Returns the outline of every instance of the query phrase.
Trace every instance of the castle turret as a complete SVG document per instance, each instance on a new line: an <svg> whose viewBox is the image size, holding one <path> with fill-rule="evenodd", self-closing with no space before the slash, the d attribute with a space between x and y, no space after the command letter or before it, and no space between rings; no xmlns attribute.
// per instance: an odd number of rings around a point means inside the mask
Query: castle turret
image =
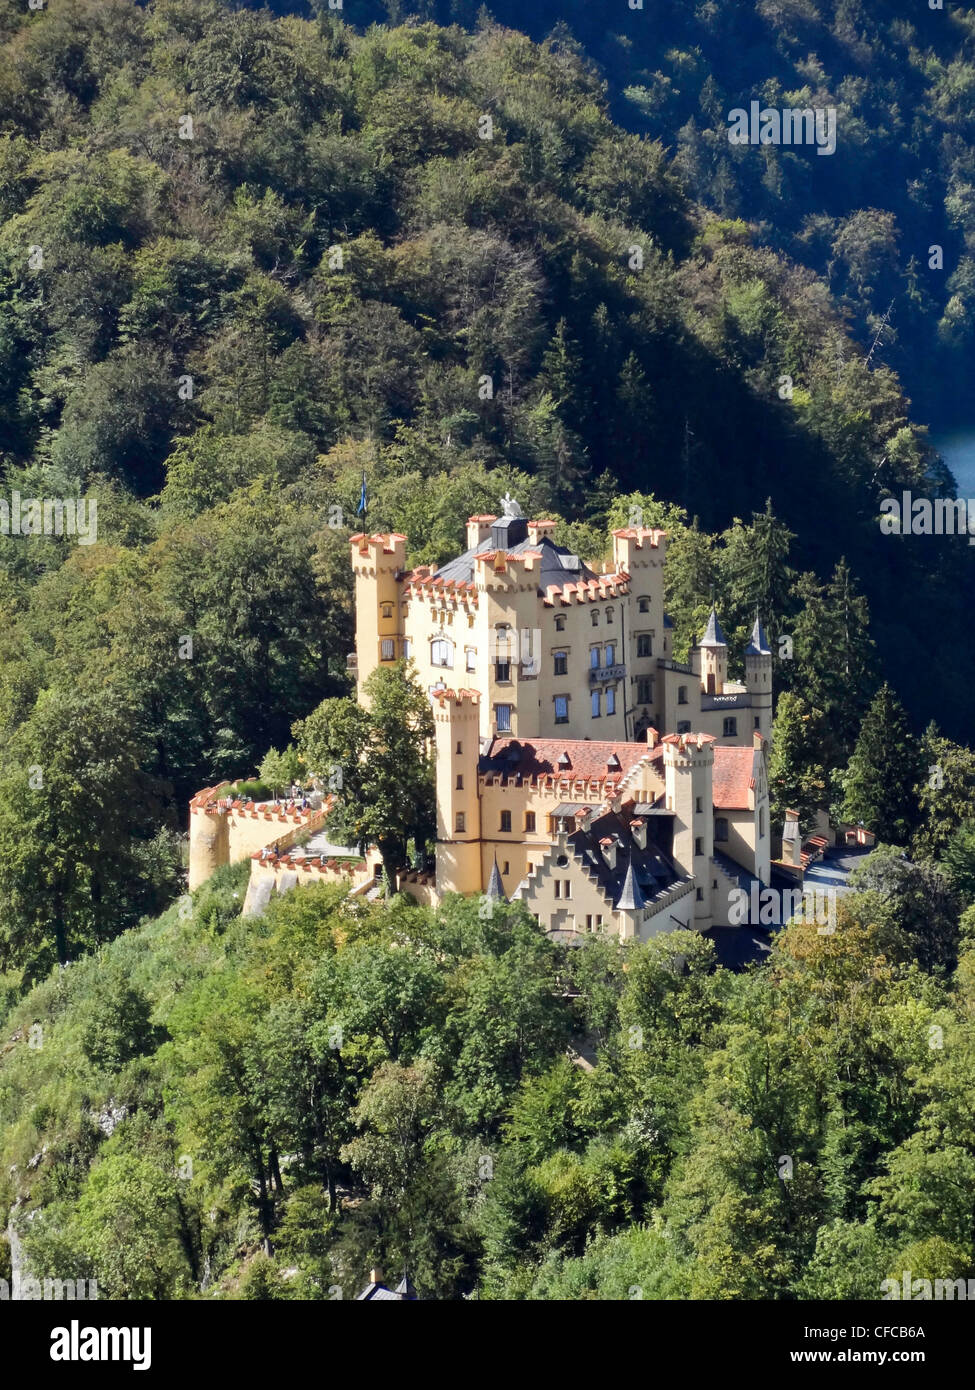
<svg viewBox="0 0 975 1390"><path fill-rule="evenodd" d="M436 756L437 843L436 850L436 883L438 893L477 893L481 892L480 809L477 780L479 753L479 695L472 690L439 690L433 696Z"/></svg>
<svg viewBox="0 0 975 1390"><path fill-rule="evenodd" d="M395 533L367 535L361 533L351 537L352 565L355 578L356 644L357 697L362 701L364 683L379 664L395 661L403 655L403 629L399 578L404 570L406 537Z"/></svg>
<svg viewBox="0 0 975 1390"><path fill-rule="evenodd" d="M225 782L213 788L206 788L190 801L188 887L191 892L211 877L216 870L229 862L229 815L217 803L220 791L230 784Z"/></svg>
<svg viewBox="0 0 975 1390"><path fill-rule="evenodd" d="M721 628L715 609L712 607L706 630L698 645L700 660L700 673L702 690L709 694L722 695L727 678L727 659L728 649L727 640Z"/></svg>
<svg viewBox="0 0 975 1390"><path fill-rule="evenodd" d="M672 857L685 875L694 877L695 884L694 926L702 931L712 924L711 862L713 853L713 793L714 737L702 734L683 735L668 735L663 739L666 807L674 812Z"/></svg>
<svg viewBox="0 0 975 1390"><path fill-rule="evenodd" d="M745 687L752 697L752 707L754 718L758 721L753 730L761 733L764 739L770 737L772 720L773 698L772 687L773 665L772 653L760 619L757 615L750 639L745 648Z"/></svg>

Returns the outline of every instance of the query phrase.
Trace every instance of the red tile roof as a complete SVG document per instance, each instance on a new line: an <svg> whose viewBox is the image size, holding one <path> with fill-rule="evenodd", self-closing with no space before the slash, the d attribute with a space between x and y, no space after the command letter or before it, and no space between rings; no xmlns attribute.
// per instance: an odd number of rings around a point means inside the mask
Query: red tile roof
<svg viewBox="0 0 975 1390"><path fill-rule="evenodd" d="M713 801L715 809L722 810L749 809L749 792L754 786L754 768L755 750L751 747L733 747L718 745L714 749L713 788Z"/></svg>
<svg viewBox="0 0 975 1390"><path fill-rule="evenodd" d="M491 766L486 770L532 779L551 775L573 779L619 781L641 758L660 759L663 751L661 746L651 749L646 742L634 743L593 740L561 740L549 738L520 739L505 737L494 739L485 757ZM508 763L505 756L509 748L516 748L520 756ZM611 772L608 768L609 759L615 754L621 766ZM566 753L571 761L571 767L560 767L559 760Z"/></svg>

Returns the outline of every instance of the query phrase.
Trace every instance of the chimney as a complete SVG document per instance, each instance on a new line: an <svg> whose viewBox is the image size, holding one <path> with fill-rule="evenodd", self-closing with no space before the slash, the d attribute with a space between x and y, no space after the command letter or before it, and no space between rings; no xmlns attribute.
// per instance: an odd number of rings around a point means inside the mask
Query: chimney
<svg viewBox="0 0 975 1390"><path fill-rule="evenodd" d="M764 735L758 730L753 730L753 748L758 751L763 750L765 743Z"/></svg>
<svg viewBox="0 0 975 1390"><path fill-rule="evenodd" d="M476 515L468 518L467 523L467 543L468 549L473 549L489 536L491 525L497 518L492 515Z"/></svg>
<svg viewBox="0 0 975 1390"><path fill-rule="evenodd" d="M645 818L637 818L631 821L630 826L634 841L641 850L646 849L647 837L647 826Z"/></svg>
<svg viewBox="0 0 975 1390"><path fill-rule="evenodd" d="M609 868L614 870L616 868L617 854L617 843L615 838L607 837L600 840L600 847L605 861Z"/></svg>
<svg viewBox="0 0 975 1390"><path fill-rule="evenodd" d="M383 1272L381 1268L375 1267L370 1270L369 1279L370 1283L375 1284L380 1284L383 1280Z"/></svg>
<svg viewBox="0 0 975 1390"><path fill-rule="evenodd" d="M654 727L648 727L646 734L647 745L651 748L655 748L659 739L659 733Z"/></svg>

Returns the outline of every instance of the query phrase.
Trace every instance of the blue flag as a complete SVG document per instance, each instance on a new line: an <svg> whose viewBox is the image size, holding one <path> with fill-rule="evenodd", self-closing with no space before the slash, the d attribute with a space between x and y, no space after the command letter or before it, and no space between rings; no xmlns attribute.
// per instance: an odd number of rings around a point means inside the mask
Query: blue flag
<svg viewBox="0 0 975 1390"><path fill-rule="evenodd" d="M361 514L365 514L367 502L367 487L365 470L363 471L360 497L359 504L357 511L357 515Z"/></svg>

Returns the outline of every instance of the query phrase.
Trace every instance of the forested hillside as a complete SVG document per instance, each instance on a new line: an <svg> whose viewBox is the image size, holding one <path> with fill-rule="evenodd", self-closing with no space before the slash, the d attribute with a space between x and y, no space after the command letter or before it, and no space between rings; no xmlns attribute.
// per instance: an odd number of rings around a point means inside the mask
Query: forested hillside
<svg viewBox="0 0 975 1390"><path fill-rule="evenodd" d="M375 1262L434 1298L870 1298L891 1269L944 1278L971 1271L975 1150L971 1121L975 756L966 746L975 687L966 542L880 535L879 499L948 486L910 415L885 340L869 359L869 321L899 271L811 270L830 237L852 251L883 219L848 230L839 191L814 228L776 218L799 166L738 165L686 128L703 95L701 64L735 48L718 5L647 6L669 58L620 45L609 86L564 33L542 43L456 8L467 27L379 27L235 9L216 0L50 0L41 11L0 0L0 424L5 495L97 501L97 537L0 534L0 1205L15 1241L0 1241L0 1278L18 1249L31 1270L92 1276L109 1297L352 1298ZM634 510L671 533L666 595L681 656L716 602L738 657L758 608L774 641L779 704L769 776L775 817L830 803L883 838L832 934L797 925L778 933L763 969L732 976L703 937L679 935L634 948L596 938L572 952L543 936L520 909L450 898L436 911L303 888L242 922L242 867L179 899L187 797L199 787L313 754L320 702L349 695L350 535L361 527L404 531L412 563L441 561L461 548L465 517L496 509L503 492L559 521L558 537L595 562ZM838 24L832 6L762 2L751 22L773 26L769 74L794 47L788 36ZM870 105L890 77L879 74L837 98ZM665 143L613 124L625 101ZM902 77L940 92L936 65L909 62ZM717 68L721 103L754 79Z"/></svg>
<svg viewBox="0 0 975 1390"><path fill-rule="evenodd" d="M743 222L716 219L692 201L661 147L612 125L602 84L570 44L541 44L489 24L472 34L428 24L358 33L330 16L318 23L230 9L214 0L61 0L33 13L7 0L0 6L0 408L6 488L25 497L86 495L99 503L96 545L43 535L0 535L0 959L33 974L157 910L174 890L187 796L221 776L246 776L324 697L344 693L351 632L348 548L365 476L368 526L405 530L413 561L445 558L460 544L464 519L512 490L529 512L554 511L587 555L606 547L606 526L654 493L676 537L670 604L683 647L713 597L738 640L760 607L773 635L794 635L799 667L780 662L780 686L823 671L819 746L802 754L813 778L846 765L860 713L884 675L908 707L909 741L934 714L948 736L966 736L975 672L967 626L968 547L948 540L881 536L877 499L904 487L930 491L929 457L893 375L856 348L823 281L755 242Z"/></svg>
<svg viewBox="0 0 975 1390"><path fill-rule="evenodd" d="M527 8L506 0L482 7L474 0L355 0L345 11L358 26L415 16L474 27L485 13L540 40L553 31L573 36L607 80L611 114L625 127L665 143L690 195L722 217L744 217L764 242L823 274L865 348L881 333L877 353L901 374L922 412L970 420L967 359L975 333L975 212L972 163L975 20L968 5L910 0L673 0L604 6L541 0ZM770 106L835 107L839 126L836 154L824 159L807 149L733 147L727 140L729 111L754 99ZM327 0L273 0L273 10L329 13Z"/></svg>
<svg viewBox="0 0 975 1390"><path fill-rule="evenodd" d="M776 935L770 959L756 975L714 970L711 942L679 932L638 947L592 937L575 949L545 939L523 909L452 898L434 915L398 897L391 906L337 901L336 890L310 887L276 900L263 920L238 919L245 870L222 871L184 907L131 932L35 989L12 1013L2 1014L0 1206L10 1207L25 1270L97 1279L101 1298L354 1299L377 1263L396 1281L406 1269L422 1298L643 1299L878 1298L884 1277L954 1278L971 1275L975 1158L970 1099L975 1052L970 911L957 974L926 973L913 962L943 951L950 971L958 941L956 900L893 855L881 855L831 935L795 925ZM593 1070L567 1058L583 1039L599 1050Z"/></svg>

